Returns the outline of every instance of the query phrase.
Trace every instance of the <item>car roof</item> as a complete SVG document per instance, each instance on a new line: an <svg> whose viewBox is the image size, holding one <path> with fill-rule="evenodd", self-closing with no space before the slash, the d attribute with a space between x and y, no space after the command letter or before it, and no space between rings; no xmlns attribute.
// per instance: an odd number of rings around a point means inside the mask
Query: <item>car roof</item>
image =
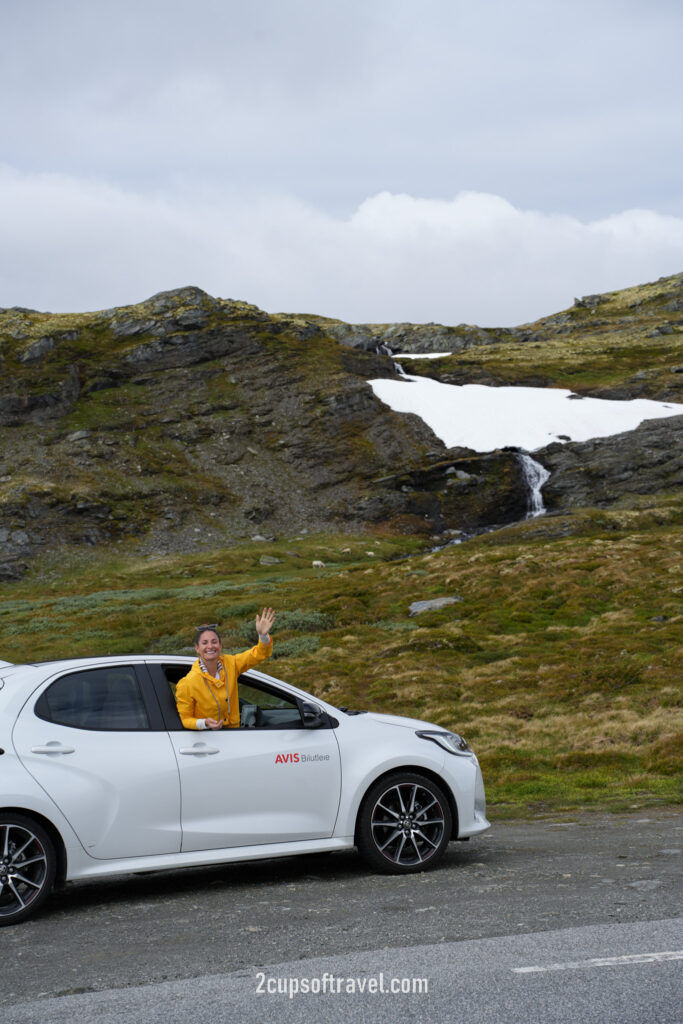
<svg viewBox="0 0 683 1024"><path fill-rule="evenodd" d="M57 672L66 672L83 668L94 668L125 664L170 664L191 665L197 658L185 655L153 654L122 654L116 655L85 657L22 664L18 665L9 663L6 669L0 664L0 689L3 680L8 681L14 677L13 682L34 682L36 685L48 677L39 670L46 669L53 669ZM308 692L293 684L264 672L257 668L250 668L247 674L270 684L284 687L288 690L303 697L312 697ZM320 698L313 699L326 703Z"/></svg>
<svg viewBox="0 0 683 1024"><path fill-rule="evenodd" d="M186 655L162 654L131 654L84 656L75 658L55 659L20 664L5 662L0 662L0 670L7 666L13 670L54 666L64 667L90 665L94 666L112 664L118 664L123 661L136 663L153 662L161 663L171 661L191 664L197 657Z"/></svg>
<svg viewBox="0 0 683 1024"><path fill-rule="evenodd" d="M125 664L172 664L189 666L197 660L193 655L143 654L139 653L62 659L18 665L0 666L0 707L5 709L14 701L23 700L40 685L59 674L73 671ZM320 704L332 715L339 714L336 706L292 683L261 671L260 664L258 668L249 668L245 674L252 679L259 680L267 685L281 688L293 696Z"/></svg>

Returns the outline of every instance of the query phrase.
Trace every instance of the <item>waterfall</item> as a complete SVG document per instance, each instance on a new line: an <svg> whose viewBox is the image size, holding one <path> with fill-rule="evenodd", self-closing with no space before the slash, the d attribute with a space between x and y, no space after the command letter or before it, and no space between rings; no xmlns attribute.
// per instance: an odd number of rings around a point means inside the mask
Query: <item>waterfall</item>
<svg viewBox="0 0 683 1024"><path fill-rule="evenodd" d="M388 355L389 357L393 357L393 351L390 346L385 343L381 342L375 345L375 352L378 354ZM401 364L400 364L393 360L393 366L394 372L403 377L407 376Z"/></svg>
<svg viewBox="0 0 683 1024"><path fill-rule="evenodd" d="M527 454L518 453L528 491L528 507L527 518L533 518L544 514L545 510L541 492L543 486L550 477L550 472Z"/></svg>

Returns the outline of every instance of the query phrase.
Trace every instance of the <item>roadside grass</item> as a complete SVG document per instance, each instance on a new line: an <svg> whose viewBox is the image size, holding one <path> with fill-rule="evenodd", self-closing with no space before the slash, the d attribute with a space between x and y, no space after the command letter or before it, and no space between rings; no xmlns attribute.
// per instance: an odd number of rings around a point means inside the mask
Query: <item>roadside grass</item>
<svg viewBox="0 0 683 1024"><path fill-rule="evenodd" d="M0 658L14 662L125 652L191 653L192 626L205 621L221 623L227 650L240 650L255 640L252 623L257 609L272 604L280 614L275 629L278 662L271 671L335 704L418 717L464 734L478 752L494 814L504 816L586 808L617 809L680 801L683 739L681 612L682 575L680 501L670 496L657 508L589 510L531 521L435 551L425 551L423 538L376 533L362 536L300 535L270 543L250 542L215 551L153 558L143 557L130 541L105 555L71 549L17 583L5 584L0 597ZM411 601L457 595L461 600L440 610L410 616ZM264 553L281 561L265 566L259 562Z"/></svg>

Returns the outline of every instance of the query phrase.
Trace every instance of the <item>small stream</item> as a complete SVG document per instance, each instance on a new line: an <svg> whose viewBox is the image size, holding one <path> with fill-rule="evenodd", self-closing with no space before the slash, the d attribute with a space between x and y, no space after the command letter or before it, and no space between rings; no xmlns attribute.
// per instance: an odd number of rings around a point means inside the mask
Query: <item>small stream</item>
<svg viewBox="0 0 683 1024"><path fill-rule="evenodd" d="M405 371L402 365L393 359L393 352L390 346L385 343L378 343L375 347L375 353L389 356L392 360L394 372L400 376L405 378L408 376Z"/></svg>

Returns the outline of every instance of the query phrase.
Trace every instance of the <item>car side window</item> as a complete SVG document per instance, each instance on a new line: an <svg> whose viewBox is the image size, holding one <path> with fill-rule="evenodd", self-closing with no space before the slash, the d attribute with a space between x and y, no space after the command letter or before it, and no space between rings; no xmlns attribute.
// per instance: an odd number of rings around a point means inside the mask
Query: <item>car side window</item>
<svg viewBox="0 0 683 1024"><path fill-rule="evenodd" d="M45 690L35 705L35 714L40 718L53 723L78 729L115 731L120 730L132 731L146 730L150 727L135 670L129 666L115 666L70 673L59 678Z"/></svg>
<svg viewBox="0 0 683 1024"><path fill-rule="evenodd" d="M303 727L302 717L297 702L285 696L280 692L258 687L240 677L239 684L240 728L273 729L298 728Z"/></svg>

